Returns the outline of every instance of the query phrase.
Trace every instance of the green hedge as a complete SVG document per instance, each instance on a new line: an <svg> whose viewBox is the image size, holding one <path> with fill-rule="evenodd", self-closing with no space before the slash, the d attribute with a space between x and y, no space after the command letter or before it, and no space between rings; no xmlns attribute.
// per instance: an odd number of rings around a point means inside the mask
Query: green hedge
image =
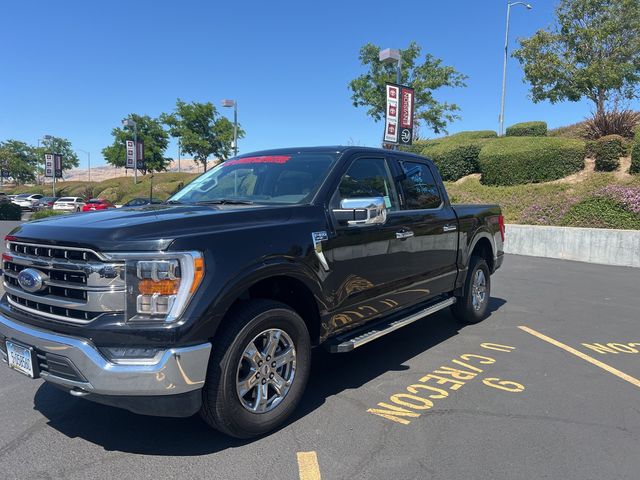
<svg viewBox="0 0 640 480"><path fill-rule="evenodd" d="M631 155L631 161L630 174L640 174L640 127L637 127L635 133L634 141L633 143Z"/></svg>
<svg viewBox="0 0 640 480"><path fill-rule="evenodd" d="M479 173L478 156L483 145L491 141L497 137L496 131L485 130L487 131L465 131L451 136L424 142L421 154L434 161L445 181L455 181L465 176L475 173Z"/></svg>
<svg viewBox="0 0 640 480"><path fill-rule="evenodd" d="M557 137L505 137L490 141L484 145L479 155L479 164L482 175L482 183L489 185L513 185L544 182L558 179L577 172L584 168L585 143L582 141Z"/></svg>
<svg viewBox="0 0 640 480"><path fill-rule="evenodd" d="M452 135L448 137L445 137L441 140L448 140L452 139L459 140L470 140L491 138L495 138L498 136L496 131L490 130L481 130L479 131L463 131Z"/></svg>
<svg viewBox="0 0 640 480"><path fill-rule="evenodd" d="M443 142L423 149L422 155L433 160L439 170L444 181L455 181L465 176L479 172L478 157L482 147L480 142L468 141L470 142Z"/></svg>
<svg viewBox="0 0 640 480"><path fill-rule="evenodd" d="M547 132L547 126L546 122L542 121L532 121L528 122L524 122L515 124L511 126L506 129L506 136L525 137L535 136L537 137L546 136Z"/></svg>
<svg viewBox="0 0 640 480"><path fill-rule="evenodd" d="M21 208L17 205L13 203L8 202L6 203L0 203L0 220L9 221L20 221L22 214Z"/></svg>
<svg viewBox="0 0 640 480"><path fill-rule="evenodd" d="M614 171L618 169L620 156L621 157L625 155L626 150L623 137L614 134L602 137L597 140L595 146L595 169L598 171Z"/></svg>
<svg viewBox="0 0 640 480"><path fill-rule="evenodd" d="M579 227L596 228L626 229L635 230L640 229L640 215L633 212L629 211L613 199L598 197L592 197L584 200L571 207L562 220L562 225Z"/></svg>

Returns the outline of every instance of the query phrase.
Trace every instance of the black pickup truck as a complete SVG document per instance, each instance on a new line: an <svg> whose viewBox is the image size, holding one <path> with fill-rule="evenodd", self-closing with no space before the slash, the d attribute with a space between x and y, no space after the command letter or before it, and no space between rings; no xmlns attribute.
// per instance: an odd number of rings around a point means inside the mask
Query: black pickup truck
<svg viewBox="0 0 640 480"><path fill-rule="evenodd" d="M199 413L213 427L232 436L247 438L273 430L286 421L302 397L309 373L311 347L322 346L332 352L347 352L441 309L450 308L458 319L471 324L485 318L490 292L490 277L503 261L504 223L498 205L451 205L437 169L431 161L410 153L358 147L316 147L266 151L232 158L197 178L163 204L68 215L21 224L7 236L2 262L5 294L0 302L0 356L11 368L32 378L40 377L75 396L145 414L184 417Z"/></svg>

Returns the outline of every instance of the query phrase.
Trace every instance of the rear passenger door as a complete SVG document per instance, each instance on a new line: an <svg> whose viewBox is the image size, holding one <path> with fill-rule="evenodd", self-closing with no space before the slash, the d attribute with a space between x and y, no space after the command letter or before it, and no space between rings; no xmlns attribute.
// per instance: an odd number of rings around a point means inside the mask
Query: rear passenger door
<svg viewBox="0 0 640 480"><path fill-rule="evenodd" d="M398 157L394 162L401 200L400 210L394 213L397 223L406 232L407 238L404 247L413 252L412 257L415 263L409 269L416 280L413 287L424 292L425 296L430 297L453 290L457 273L458 228L457 217L446 199L445 193L441 189L441 183L436 178L435 167L420 159Z"/></svg>

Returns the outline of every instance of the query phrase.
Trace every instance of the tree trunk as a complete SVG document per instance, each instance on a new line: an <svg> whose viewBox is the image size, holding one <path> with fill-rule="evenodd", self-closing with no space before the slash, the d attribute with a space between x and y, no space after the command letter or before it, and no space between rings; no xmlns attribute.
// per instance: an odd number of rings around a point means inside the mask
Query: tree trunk
<svg viewBox="0 0 640 480"><path fill-rule="evenodd" d="M596 114L599 116L604 115L605 111L605 105L606 95L604 90L602 89L598 89L596 107L597 105L597 110Z"/></svg>

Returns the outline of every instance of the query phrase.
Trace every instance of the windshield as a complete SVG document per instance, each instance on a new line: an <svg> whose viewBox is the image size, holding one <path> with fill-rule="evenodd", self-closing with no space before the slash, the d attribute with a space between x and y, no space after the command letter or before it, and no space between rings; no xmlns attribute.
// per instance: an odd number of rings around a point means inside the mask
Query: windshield
<svg viewBox="0 0 640 480"><path fill-rule="evenodd" d="M64 202L75 202L75 198L73 197L64 197L62 198L61 198L57 201Z"/></svg>
<svg viewBox="0 0 640 480"><path fill-rule="evenodd" d="M24 194L19 194L15 197L18 198L27 198L31 196L33 194L29 194L28 193Z"/></svg>
<svg viewBox="0 0 640 480"><path fill-rule="evenodd" d="M298 204L310 201L324 178L329 168L337 157L337 153L305 152L278 155L242 157L226 161L199 177L173 196L170 200L185 203L247 202L265 204Z"/></svg>

